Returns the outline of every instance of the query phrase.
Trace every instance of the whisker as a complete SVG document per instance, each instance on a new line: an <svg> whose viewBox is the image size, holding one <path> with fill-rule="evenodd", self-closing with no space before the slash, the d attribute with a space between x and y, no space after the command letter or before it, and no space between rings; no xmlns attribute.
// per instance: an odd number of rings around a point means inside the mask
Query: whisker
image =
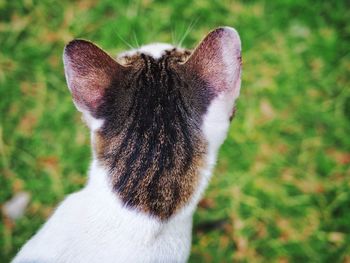
<svg viewBox="0 0 350 263"><path fill-rule="evenodd" d="M188 35L192 30L199 20L200 17L198 15L198 17L192 20L190 24L187 28L183 36L178 44L179 48L181 46L183 42L186 38Z"/></svg>
<svg viewBox="0 0 350 263"><path fill-rule="evenodd" d="M135 49L135 47L129 43L120 35L119 34L117 31L115 32L116 34L122 42L130 48L133 49Z"/></svg>
<svg viewBox="0 0 350 263"><path fill-rule="evenodd" d="M137 48L141 48L140 47L135 31L133 31L133 36L135 44L136 44Z"/></svg>
<svg viewBox="0 0 350 263"><path fill-rule="evenodd" d="M175 47L176 43L175 28L174 30L172 26L171 28L171 33L172 45L174 45Z"/></svg>

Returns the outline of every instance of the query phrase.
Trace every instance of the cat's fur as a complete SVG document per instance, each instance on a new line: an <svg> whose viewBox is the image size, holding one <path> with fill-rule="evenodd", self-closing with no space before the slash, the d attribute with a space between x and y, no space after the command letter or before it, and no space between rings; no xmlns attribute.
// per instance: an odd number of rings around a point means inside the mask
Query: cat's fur
<svg viewBox="0 0 350 263"><path fill-rule="evenodd" d="M22 248L13 262L185 262L189 256L191 240L192 216L201 195L207 184L216 160L217 151L225 138L234 109L234 101L239 96L241 67L241 44L237 33L233 28L224 27L212 31L193 52L163 44L154 44L121 54L116 61L92 43L82 40L74 40L65 47L64 60L67 82L75 104L82 113L91 131L93 158L89 173L89 181L84 189L67 197L40 231Z"/></svg>

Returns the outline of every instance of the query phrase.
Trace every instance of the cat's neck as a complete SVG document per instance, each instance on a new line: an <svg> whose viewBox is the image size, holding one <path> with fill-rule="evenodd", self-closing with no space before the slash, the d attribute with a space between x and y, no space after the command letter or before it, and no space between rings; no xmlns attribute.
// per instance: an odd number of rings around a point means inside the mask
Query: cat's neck
<svg viewBox="0 0 350 263"><path fill-rule="evenodd" d="M94 157L91 163L89 170L89 177L88 182L86 188L94 194L101 198L101 203L105 203L106 205L113 206L113 209L117 209L121 213L125 214L128 217L142 217L151 219L155 218L152 216L136 210L125 206L118 196L113 190L113 186L111 182L109 177L108 170ZM205 166L200 169L198 175L200 179L196 188L188 203L167 221L168 222L174 221L185 218L192 217L200 198L206 187L211 176L212 169L215 163L216 157L216 152L208 155L206 159ZM159 221L156 218L155 221Z"/></svg>
<svg viewBox="0 0 350 263"><path fill-rule="evenodd" d="M203 161L196 173L198 181L192 194L185 204L170 217L173 218L179 216L181 217L192 216L197 204L207 185L211 176L212 170L215 164L218 150L226 135L226 132L229 126L229 122L223 116L216 114L219 107L221 107L221 101L223 98L219 96L210 106L207 113L204 118L202 129L207 142L206 152ZM152 214L129 207L128 208L115 190L108 167L106 167L104 163L99 161L93 146L93 160L90 167L89 176L88 188L97 193L102 194L113 204L117 204L119 210L131 211L130 216L144 215L153 218ZM94 130L91 137L92 144L96 143L94 137Z"/></svg>

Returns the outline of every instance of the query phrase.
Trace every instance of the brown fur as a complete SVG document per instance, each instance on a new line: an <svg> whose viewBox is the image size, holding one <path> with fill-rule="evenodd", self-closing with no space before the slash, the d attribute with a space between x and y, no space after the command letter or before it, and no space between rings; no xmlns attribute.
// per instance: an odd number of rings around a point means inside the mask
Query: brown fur
<svg viewBox="0 0 350 263"><path fill-rule="evenodd" d="M180 52L174 48L158 61L144 55L137 55L120 59L124 66L134 69L128 80L124 82L125 86L112 86L108 89L113 93L113 89L119 88L118 97L122 90L127 91L131 100L123 100L124 105L118 109L118 117L110 118L112 122L122 119L121 125L116 129L114 123L109 123L109 118L104 115L110 113L111 103L107 98L99 110L100 117L106 119L106 124L96 135L96 146L97 158L109 169L111 181L115 191L124 202L128 206L156 216L161 219L167 219L187 203L197 186L199 170L203 165L203 158L206 151L206 144L199 128L201 121L199 116L203 115L203 108L199 100L192 102L191 87L186 86L186 81L177 75L174 65L183 62L190 55L189 51ZM135 105L139 100L143 100L147 116L142 116L143 112L136 112ZM165 83L169 78L180 78L171 90ZM175 108L166 109L168 103L183 107L183 111L173 112ZM148 119L151 125L143 129L139 129L144 119ZM135 79L140 79L148 90L138 91L140 84ZM155 97L146 95L151 89L159 89ZM164 101L157 100L158 93L163 93ZM172 119L164 121L168 114L172 114ZM154 107L155 112L147 111L148 107ZM107 92L105 96L114 97ZM152 128L158 123L160 127Z"/></svg>

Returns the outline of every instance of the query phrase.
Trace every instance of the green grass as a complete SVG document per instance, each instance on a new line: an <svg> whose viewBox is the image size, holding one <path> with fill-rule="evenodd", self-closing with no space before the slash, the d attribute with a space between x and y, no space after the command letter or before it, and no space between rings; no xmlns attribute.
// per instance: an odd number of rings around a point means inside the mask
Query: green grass
<svg viewBox="0 0 350 263"><path fill-rule="evenodd" d="M94 41L113 54L128 48L125 42L135 45L153 42L179 42L189 26L194 27L184 40L183 45L191 48L210 30L220 25L229 25L237 28L242 37L244 67L242 89L236 116L220 155L213 179L201 205L195 214L193 244L190 262L350 262L350 17L350 4L346 1L225 1L181 0L164 2L148 0L136 1L75 1L25 0L12 1L0 0L0 203L4 203L19 191L28 191L31 195L31 201L24 217L14 222L2 215L0 225L0 261L8 262L24 242L33 235L63 197L83 186L90 157L89 135L73 105L65 83L61 56L64 45L73 38L84 38ZM224 220L220 227L206 231L201 230L201 225L212 220Z"/></svg>

